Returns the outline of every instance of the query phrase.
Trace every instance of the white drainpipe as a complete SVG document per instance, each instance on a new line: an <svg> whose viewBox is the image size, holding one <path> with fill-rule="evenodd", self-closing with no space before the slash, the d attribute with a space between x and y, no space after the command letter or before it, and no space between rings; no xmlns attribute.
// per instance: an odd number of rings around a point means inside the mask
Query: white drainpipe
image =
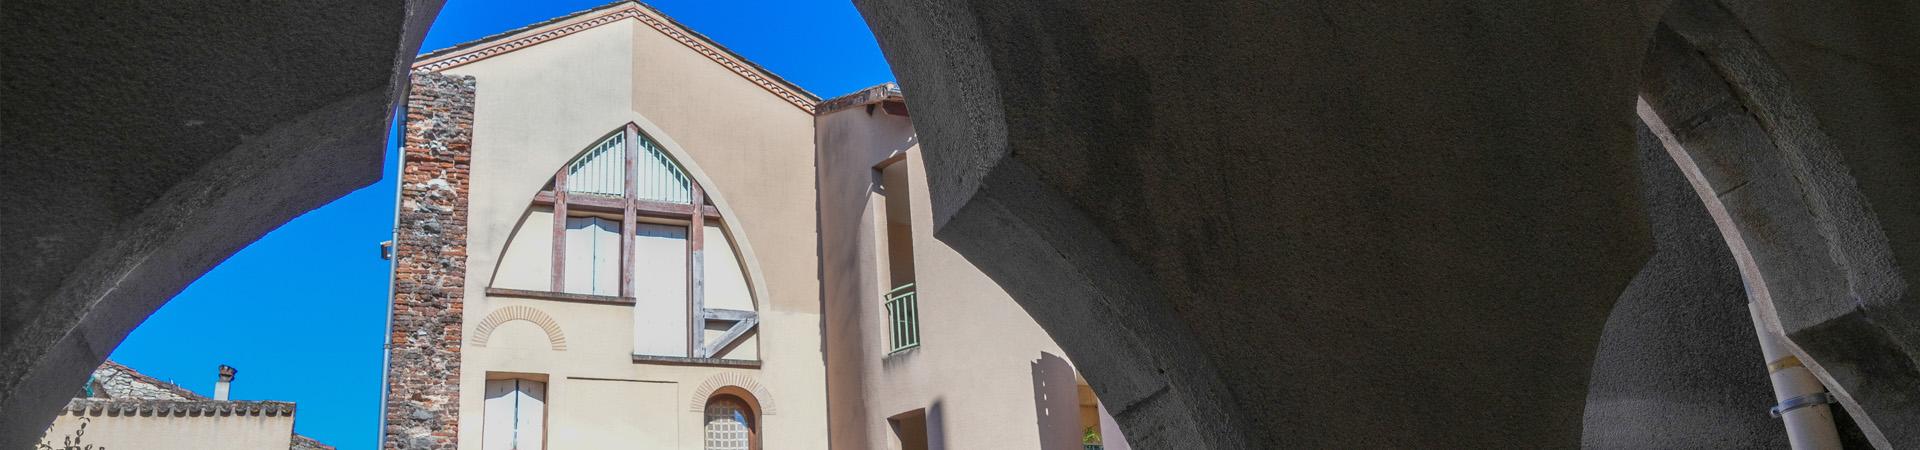
<svg viewBox="0 0 1920 450"><path fill-rule="evenodd" d="M1749 302L1749 309L1763 352L1777 404L1768 413L1782 420L1786 428L1791 448L1795 450L1840 450L1841 446L1830 405L1834 400L1821 383L1787 347L1782 336L1769 332L1756 306Z"/></svg>

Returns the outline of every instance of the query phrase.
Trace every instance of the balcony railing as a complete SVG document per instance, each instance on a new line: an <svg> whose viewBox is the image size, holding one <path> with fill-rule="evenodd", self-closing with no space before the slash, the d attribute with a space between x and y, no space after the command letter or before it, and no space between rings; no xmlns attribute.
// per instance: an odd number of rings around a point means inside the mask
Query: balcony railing
<svg viewBox="0 0 1920 450"><path fill-rule="evenodd" d="M889 354L895 353L916 347L920 344L916 293L914 283L908 283L892 290L885 295L885 306L887 310L890 329L890 345Z"/></svg>

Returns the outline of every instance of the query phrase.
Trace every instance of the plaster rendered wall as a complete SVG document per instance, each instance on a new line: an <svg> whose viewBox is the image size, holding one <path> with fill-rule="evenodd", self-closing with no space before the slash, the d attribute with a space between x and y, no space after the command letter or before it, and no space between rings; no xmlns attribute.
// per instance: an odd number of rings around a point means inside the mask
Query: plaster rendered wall
<svg viewBox="0 0 1920 450"><path fill-rule="evenodd" d="M750 386L765 408L761 431L769 448L826 449L824 374L821 350L811 164L811 115L634 19L623 19L446 70L477 78L469 268L466 322L469 328L488 314L509 306L532 307L553 318L568 343L564 351L528 344L470 344L464 354L461 387L462 420L480 424L483 380L517 373L545 375L549 380L549 437L556 448L607 448L647 441L663 448L699 449L703 385L719 378ZM611 131L633 121L710 192L745 265L761 319L757 339L760 369L632 363L633 313L629 306L487 296L489 279L525 278L524 271L544 269L545 262L497 268L517 226L526 237L551 224L522 223L533 197L563 164ZM479 449L479 429L461 429L460 449Z"/></svg>
<svg viewBox="0 0 1920 450"><path fill-rule="evenodd" d="M1821 130L1830 137L1858 188L1869 203L1895 259L1906 289L1893 291L1906 304L1920 303L1920 125L1920 77L1920 45L1910 44L1920 41L1920 6L1910 2L1838 1L1811 3L1785 1L1721 0L1787 79L1795 96L1815 118Z"/></svg>
<svg viewBox="0 0 1920 450"><path fill-rule="evenodd" d="M474 274L489 286L496 288L542 291L551 289L551 247L553 243L552 223L553 219L552 207L530 207L513 230L491 274Z"/></svg>
<svg viewBox="0 0 1920 450"><path fill-rule="evenodd" d="M1914 267L1902 264L1901 215L1912 213L1897 188L1914 180L1909 170L1890 178L1904 163L1897 146L1861 145L1859 139L1898 133L1898 119L1876 102L1900 99L1910 87L1886 80L1848 79L1900 64L1897 51L1875 49L1850 34L1901 20L1899 13L1874 17L1871 24L1845 24L1868 16L1836 17L1835 12L1861 13L1862 5L1836 4L1828 11L1786 15L1754 14L1751 9L1782 11L1749 2L1673 1L1656 33L1643 70L1642 116L1701 189L1714 193L1703 197L1723 231L1766 328L1786 334L1790 348L1834 393L1868 440L1880 448L1906 448L1920 441L1915 391L1920 391L1920 372L1911 351L1920 340L1920 316L1903 273ZM1833 66L1833 77L1810 90L1786 68L1829 59L1835 52L1864 57ZM1806 27L1802 20L1835 28L1790 40L1792 49L1768 47L1769 29ZM1811 106L1862 97L1874 99L1840 113Z"/></svg>
<svg viewBox="0 0 1920 450"><path fill-rule="evenodd" d="M1001 284L1068 352L1126 429L1136 449L1487 447L1579 445L1592 355L1613 304L1653 251L1638 196L1632 109L1638 72L1661 2L1563 3L1430 2L1389 6L1363 2L1042 2L857 1L899 78L925 148L938 236Z"/></svg>
<svg viewBox="0 0 1920 450"><path fill-rule="evenodd" d="M931 217L919 145L909 119L858 106L818 118L819 179L829 378L834 448L885 450L893 438L887 418L924 408L932 449L1038 449L1079 448L1078 410L1074 372L1063 353L1023 309L972 264L932 236ZM873 202L874 165L903 150L910 184L916 276L922 345L890 356L882 297L888 276L878 251L884 248L884 206Z"/></svg>
<svg viewBox="0 0 1920 450"><path fill-rule="evenodd" d="M86 425L83 442L93 448L116 449L173 450L221 449L226 450L284 450L290 447L295 419L293 415L216 415L174 416L142 415L82 415L63 413L55 418L44 439L55 447L60 447L62 437L69 436L85 421Z"/></svg>
<svg viewBox="0 0 1920 450"><path fill-rule="evenodd" d="M1656 252L1622 293L1609 318L1594 360L1584 418L1582 447L1592 449L1697 448L1785 448L1787 443L1782 424L1764 411L1774 404L1772 390L1749 313L1739 271L1713 221L1672 159L1644 127L1638 134L1643 191Z"/></svg>
<svg viewBox="0 0 1920 450"><path fill-rule="evenodd" d="M222 3L128 3L15 0L0 4L0 36L13 43L0 56L7 82L1 85L0 187L7 199L0 207L0 365L0 448L23 448L48 425L62 405L129 332L203 273L284 222L379 179L390 117L407 93L405 67L441 6L440 0Z"/></svg>

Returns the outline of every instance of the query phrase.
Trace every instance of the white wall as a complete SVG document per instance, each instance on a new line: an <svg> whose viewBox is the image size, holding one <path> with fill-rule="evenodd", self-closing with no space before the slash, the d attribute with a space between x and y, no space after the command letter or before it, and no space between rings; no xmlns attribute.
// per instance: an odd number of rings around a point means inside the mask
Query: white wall
<svg viewBox="0 0 1920 450"><path fill-rule="evenodd" d="M469 335L485 316L508 306L525 306L551 318L568 343L563 352L535 343L492 342L463 349L461 423L481 424L480 391L489 372L540 374L550 379L551 448L700 448L700 411L703 384L722 379L753 386L777 412L762 416L762 432L776 448L805 450L827 448L813 189L811 115L639 21L630 19L612 22L447 70L476 78L477 88L469 212L468 285L464 315ZM671 333L674 345L653 349L664 354L685 354L684 270L647 271L636 279L642 307L486 295L487 286L546 291L551 218L541 207L528 212L532 198L564 163L628 121L637 124L706 189L725 220L724 234L708 229L708 305L758 311L762 321L756 337L727 357L761 359L759 368L634 363L635 344L662 342ZM684 244L659 243L657 262L684 261ZM478 450L478 429L461 428L460 449ZM716 267L727 263L724 253L749 270L735 278ZM541 336L506 336L504 324L493 339L532 340ZM719 240L731 236L732 252Z"/></svg>
<svg viewBox="0 0 1920 450"><path fill-rule="evenodd" d="M71 413L63 413L56 418L43 440L56 448L61 446L62 438L73 434L83 421L87 423L83 440L85 444L107 449L178 450L226 449L237 450L286 450L290 446L295 416L237 415L167 416L151 415L97 415L77 416Z"/></svg>
<svg viewBox="0 0 1920 450"><path fill-rule="evenodd" d="M893 445L887 418L918 409L927 410L928 433L934 449L1079 449L1078 407L1072 366L1047 334L1004 291L960 255L933 237L920 150L909 119L858 106L817 118L817 135L826 313L833 436L835 448L878 449ZM880 296L890 288L886 264L885 206L872 190L874 167L902 150L911 204L913 258L920 314L921 347L887 356L888 334Z"/></svg>

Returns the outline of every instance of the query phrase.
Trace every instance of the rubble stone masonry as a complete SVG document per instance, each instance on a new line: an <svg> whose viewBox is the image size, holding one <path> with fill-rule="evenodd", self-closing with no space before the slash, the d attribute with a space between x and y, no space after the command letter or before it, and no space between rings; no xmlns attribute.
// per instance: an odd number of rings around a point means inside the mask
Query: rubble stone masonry
<svg viewBox="0 0 1920 450"><path fill-rule="evenodd" d="M475 85L472 77L415 72L407 101L397 226L393 254L395 261L383 448L453 450L457 440L462 331L463 291L465 287L469 178Z"/></svg>

